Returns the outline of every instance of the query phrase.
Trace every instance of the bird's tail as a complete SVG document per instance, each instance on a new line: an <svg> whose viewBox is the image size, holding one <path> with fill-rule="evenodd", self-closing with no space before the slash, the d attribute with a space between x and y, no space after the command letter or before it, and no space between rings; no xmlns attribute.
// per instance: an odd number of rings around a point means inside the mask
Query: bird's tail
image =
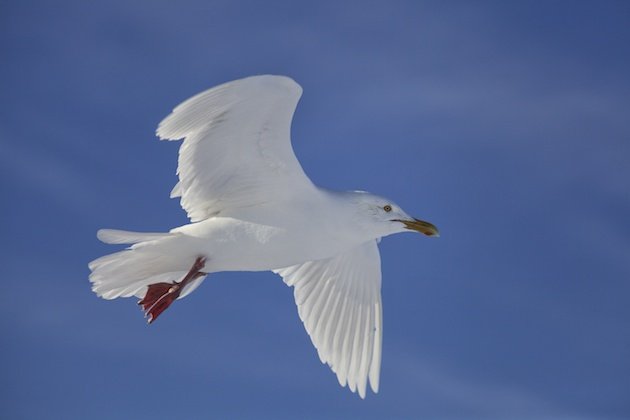
<svg viewBox="0 0 630 420"><path fill-rule="evenodd" d="M92 290L99 296L106 299L135 296L142 298L146 295L149 285L153 284L180 281L186 274L189 267L193 262L195 256L185 255L177 251L184 249L182 242L182 235L175 233L145 233L106 229L98 230L97 236L101 241L111 244L133 244L128 248L119 252L103 256L89 263L91 273L89 277L92 284ZM182 291L178 298L186 296L199 286L205 276L191 281Z"/></svg>

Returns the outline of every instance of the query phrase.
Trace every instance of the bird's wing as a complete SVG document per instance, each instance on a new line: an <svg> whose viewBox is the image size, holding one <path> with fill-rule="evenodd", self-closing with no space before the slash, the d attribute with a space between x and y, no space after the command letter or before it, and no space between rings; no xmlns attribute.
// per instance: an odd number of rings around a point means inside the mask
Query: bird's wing
<svg viewBox="0 0 630 420"><path fill-rule="evenodd" d="M373 392L378 392L381 357L382 328L381 283L380 257L376 241L372 240L335 257L323 260L309 262L273 271L282 276L285 283L294 287L294 293L299 315L317 351L322 363L327 363L336 374L340 384L347 385L354 392L358 389L359 395L364 399L368 378Z"/></svg>
<svg viewBox="0 0 630 420"><path fill-rule="evenodd" d="M300 193L308 193L315 188L303 171L293 152L290 141L291 119L303 89L289 77L264 75L232 81L198 94L179 105L158 125L157 134L161 139L173 140L184 139L179 151L178 169L179 181L171 193L171 197L181 197L181 203L192 222L203 220L225 210L247 207L288 198Z"/></svg>

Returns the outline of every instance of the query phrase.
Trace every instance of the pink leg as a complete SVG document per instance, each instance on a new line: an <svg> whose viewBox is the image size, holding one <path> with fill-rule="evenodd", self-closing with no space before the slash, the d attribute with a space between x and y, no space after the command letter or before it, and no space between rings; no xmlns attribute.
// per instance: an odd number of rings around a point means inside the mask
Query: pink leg
<svg viewBox="0 0 630 420"><path fill-rule="evenodd" d="M194 280L207 274L207 273L200 271L204 266L206 259L203 257L197 257L192 267L183 279L179 282L173 282L169 283L165 282L148 285L148 289L143 299L138 302L142 307L146 317L148 317L148 323L150 324L176 300L180 295L185 286Z"/></svg>

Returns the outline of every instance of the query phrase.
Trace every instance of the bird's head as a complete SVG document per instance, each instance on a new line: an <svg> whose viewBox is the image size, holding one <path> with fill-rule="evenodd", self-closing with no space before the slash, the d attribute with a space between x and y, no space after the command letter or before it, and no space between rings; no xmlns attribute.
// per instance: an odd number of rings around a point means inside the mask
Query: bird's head
<svg viewBox="0 0 630 420"><path fill-rule="evenodd" d="M380 237L407 231L416 231L428 236L436 237L440 235L436 226L430 223L410 216L399 206L390 200L369 193L361 192L354 192L360 219L366 227L369 226L370 231L374 231Z"/></svg>

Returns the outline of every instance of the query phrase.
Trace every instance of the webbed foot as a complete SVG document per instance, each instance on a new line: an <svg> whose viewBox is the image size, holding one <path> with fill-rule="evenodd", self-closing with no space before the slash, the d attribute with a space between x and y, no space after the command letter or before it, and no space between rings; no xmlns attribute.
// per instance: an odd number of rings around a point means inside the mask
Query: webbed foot
<svg viewBox="0 0 630 420"><path fill-rule="evenodd" d="M162 282L149 285L145 296L138 303L142 308L150 324L176 300L180 295L185 286L194 280L207 274L207 273L200 271L204 266L206 259L203 257L197 257L192 267L183 279L178 282Z"/></svg>

